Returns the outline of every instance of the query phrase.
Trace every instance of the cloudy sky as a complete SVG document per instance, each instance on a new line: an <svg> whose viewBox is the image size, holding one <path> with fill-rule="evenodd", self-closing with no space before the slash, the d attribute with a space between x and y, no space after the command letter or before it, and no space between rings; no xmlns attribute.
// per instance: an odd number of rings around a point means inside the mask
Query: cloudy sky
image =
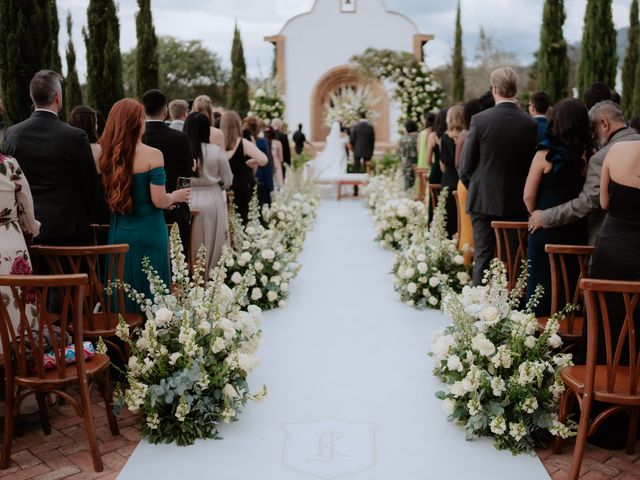
<svg viewBox="0 0 640 480"><path fill-rule="evenodd" d="M273 48L262 40L264 36L277 34L290 17L310 10L315 0L152 0L155 29L158 35L171 35L185 40L200 39L206 46L220 55L224 64L228 65L234 22L238 22L242 35L249 74L254 77L264 77L270 72ZM480 25L490 33L502 49L516 53L524 63L531 61L538 42L543 0L462 0L462 9L465 55L469 62L473 60ZM453 39L456 0L384 0L387 8L404 14L413 19L423 33L435 34L436 39L428 44L426 51L428 64L433 67L448 63ZM80 30L86 22L87 0L58 0L58 10L62 20L70 10L74 20L73 40L78 54L78 67L81 78L85 76L85 52ZM121 49L126 52L136 44L134 15L137 9L137 0L120 0ZM567 19L565 26L565 36L570 43L580 41L586 0L565 0ZM629 7L631 0L613 0L614 21L617 28L628 25ZM61 50L66 44L67 38L65 30L61 35Z"/></svg>

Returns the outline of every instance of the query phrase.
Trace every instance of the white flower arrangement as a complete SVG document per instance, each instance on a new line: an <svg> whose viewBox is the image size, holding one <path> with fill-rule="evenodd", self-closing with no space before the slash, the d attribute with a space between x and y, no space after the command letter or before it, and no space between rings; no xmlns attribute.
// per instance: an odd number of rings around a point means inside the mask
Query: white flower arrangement
<svg viewBox="0 0 640 480"><path fill-rule="evenodd" d="M244 227L236 214L232 216L233 243L234 247L226 263L228 270L227 282L232 286L246 282L249 287L244 303L252 303L265 310L285 306L289 293L290 282L298 275L300 267L296 262L298 256L302 249L307 232L314 220L318 200L310 183L298 179L300 173L292 170L287 176L287 183L270 206L264 205L261 218L257 200L255 195L250 206L248 223Z"/></svg>
<svg viewBox="0 0 640 480"><path fill-rule="evenodd" d="M460 294L447 293L443 301L443 310L454 322L433 338L430 354L435 360L434 375L448 385L447 390L436 393L449 420L464 427L469 440L486 435L494 438L496 448L510 450L514 453L529 452L555 435L565 438L575 435L575 425L558 422L558 401L565 387L559 375L560 370L572 363L571 355L557 352L562 343L557 333L563 312L551 318L542 330L532 310L540 294L540 289L522 311L518 309L522 291L526 282L526 269L514 290L509 294L505 265L495 258L485 276L484 285L476 287L465 286Z"/></svg>
<svg viewBox="0 0 640 480"><path fill-rule="evenodd" d="M368 121L372 123L377 119L378 114L374 109L375 105L380 102L380 98L374 97L371 86L367 84L354 87L348 86L343 87L331 93L325 104L325 125L331 127L335 121L341 122L346 126L352 126L360 120L359 112L364 112Z"/></svg>
<svg viewBox="0 0 640 480"><path fill-rule="evenodd" d="M369 48L361 55L355 56L350 60L359 64L364 73L371 77L388 80L394 84L393 98L400 103L402 114L398 120L401 129L407 119L417 122L421 121L425 112L440 109L442 105L444 93L442 88L424 62L417 61L414 56L406 52L400 52L389 50L380 50Z"/></svg>
<svg viewBox="0 0 640 480"><path fill-rule="evenodd" d="M280 94L274 81L266 81L264 85L256 89L254 93L253 98L250 102L250 111L247 116L254 116L270 124L273 119L278 118L283 118L285 111L285 98Z"/></svg>
<svg viewBox="0 0 640 480"><path fill-rule="evenodd" d="M132 412L141 413L141 431L151 443L175 442L179 445L189 445L199 438L220 438L217 427L218 422L234 422L249 399L260 400L266 393L266 387L253 397L249 392L247 376L258 363L255 353L260 342L262 315L260 308L250 305L245 308L241 307L241 299L245 297L248 286L246 277L232 288L225 285L227 253L218 267L205 276L205 253L204 246L199 250L193 274L189 274L178 230L174 224L170 234L171 263L173 275L171 292L153 269L148 259L143 260L143 269L149 279L153 299L147 299L128 285L120 283L108 286L124 289L128 296L138 303L146 317L145 325L130 332L122 318L116 333L129 347L130 355L126 370L128 388L116 394L116 410L125 403Z"/></svg>
<svg viewBox="0 0 640 480"><path fill-rule="evenodd" d="M449 190L445 187L439 195L438 204L434 212L432 223L428 229L422 231L418 230L413 236L407 248L399 252L396 256L393 269L395 288L403 302L420 309L425 308L440 308L442 295L446 292L460 292L462 288L471 283L470 269L466 266L462 252L458 251L457 242L448 238L446 227L446 198Z"/></svg>
<svg viewBox="0 0 640 480"><path fill-rule="evenodd" d="M409 242L415 233L420 230L424 230L427 226L428 220L428 212L424 203L410 199L406 198L392 198L385 202L376 212L376 223L377 235L376 240L382 246L399 251L409 246Z"/></svg>

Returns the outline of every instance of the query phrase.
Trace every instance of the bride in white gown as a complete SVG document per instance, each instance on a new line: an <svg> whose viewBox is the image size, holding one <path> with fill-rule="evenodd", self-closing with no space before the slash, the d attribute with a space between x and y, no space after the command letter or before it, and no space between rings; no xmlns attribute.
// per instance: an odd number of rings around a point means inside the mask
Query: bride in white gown
<svg viewBox="0 0 640 480"><path fill-rule="evenodd" d="M341 128L339 122L334 122L327 138L324 150L317 155L315 159L309 162L309 172L312 177L319 180L323 180L344 176L347 171L347 155L346 146L349 142L349 136L341 136Z"/></svg>

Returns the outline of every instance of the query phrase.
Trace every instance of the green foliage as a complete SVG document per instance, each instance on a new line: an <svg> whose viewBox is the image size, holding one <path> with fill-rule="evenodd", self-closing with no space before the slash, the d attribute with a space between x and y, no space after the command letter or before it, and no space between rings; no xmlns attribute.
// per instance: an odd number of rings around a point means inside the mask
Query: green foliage
<svg viewBox="0 0 640 480"><path fill-rule="evenodd" d="M72 37L72 18L70 13L68 13L66 21L66 25L68 37L69 38L66 51L67 75L65 81L65 90L64 94L67 113L67 118L74 106L82 105L83 101L82 96L82 91L76 68L76 55Z"/></svg>
<svg viewBox="0 0 640 480"><path fill-rule="evenodd" d="M612 0L588 0L586 9L577 80L578 89L581 94L591 84L595 82L602 82L611 87L615 86L617 65L616 34L612 16Z"/></svg>
<svg viewBox="0 0 640 480"><path fill-rule="evenodd" d="M236 24L234 31L234 35L231 53L232 69L229 89L230 87L229 109L237 112L241 118L245 117L250 108L249 99L249 88L246 73L246 65L244 55L242 42L239 30Z"/></svg>
<svg viewBox="0 0 640 480"><path fill-rule="evenodd" d="M60 72L60 58L57 50L58 44L57 36L58 30L57 10L54 0L35 0L28 2L20 0L3 0L0 4L0 75L1 95L6 113L5 118L8 124L20 122L30 116L32 102L29 95L29 84L34 74L41 69L53 69Z"/></svg>
<svg viewBox="0 0 640 480"><path fill-rule="evenodd" d="M224 97L223 86L228 78L228 72L222 66L219 57L204 46L200 40L185 41L167 36L158 37L157 51L159 67L159 79L158 88L164 92L169 99L181 98L186 99L192 99L201 94L205 94L211 97L215 103L223 103ZM136 74L136 62L137 48L122 54L124 85L126 96L135 96Z"/></svg>
<svg viewBox="0 0 640 480"><path fill-rule="evenodd" d="M462 43L461 10L459 0L457 7L455 33L455 43L453 52L452 65L453 86L452 95L453 102L464 101L465 86L464 69L464 63Z"/></svg>
<svg viewBox="0 0 640 480"><path fill-rule="evenodd" d="M381 157L374 157L371 163L372 171L372 175L380 175L389 174L397 169L400 165L401 160L399 156L394 153L387 152Z"/></svg>
<svg viewBox="0 0 640 480"><path fill-rule="evenodd" d="M640 30L638 4L638 0L632 0L630 12L630 26L628 32L628 43L622 71L622 107L627 119L639 113L640 110L634 102L634 96L638 95L637 91L640 84L636 80L636 72L638 63L640 59L638 49L640 46Z"/></svg>
<svg viewBox="0 0 640 480"><path fill-rule="evenodd" d="M141 97L146 91L159 86L159 66L157 48L158 41L154 30L150 0L138 0L139 10L136 16L136 31L137 37L136 60L136 89L138 97Z"/></svg>
<svg viewBox="0 0 640 480"><path fill-rule="evenodd" d="M122 78L122 61L119 44L120 36L120 28L116 5L113 0L90 0L87 12L87 28L82 30L86 46L87 66L88 101L90 105L107 116L114 103L123 98L124 94Z"/></svg>
<svg viewBox="0 0 640 480"><path fill-rule="evenodd" d="M537 89L547 92L553 104L568 96L569 59L567 53L567 43L563 36L563 25L566 19L564 0L545 0L542 23L540 34L540 45L537 55Z"/></svg>

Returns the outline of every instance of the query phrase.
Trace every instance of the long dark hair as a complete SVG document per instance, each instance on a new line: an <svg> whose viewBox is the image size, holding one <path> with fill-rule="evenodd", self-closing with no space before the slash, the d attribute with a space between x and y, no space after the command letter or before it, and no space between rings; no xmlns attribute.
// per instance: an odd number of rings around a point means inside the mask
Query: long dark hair
<svg viewBox="0 0 640 480"><path fill-rule="evenodd" d="M571 159L577 162L582 168L591 155L591 147L592 143L591 132L591 126L587 109L583 102L577 99L569 98L561 101L555 105L551 119L549 123L548 130L556 139L564 144L567 148Z"/></svg>
<svg viewBox="0 0 640 480"><path fill-rule="evenodd" d="M434 131L439 139L443 136L447 129L447 124L446 120L448 108L446 108L439 111L436 116L435 121L434 127Z"/></svg>
<svg viewBox="0 0 640 480"><path fill-rule="evenodd" d="M76 107L71 111L68 122L72 126L82 129L86 132L90 143L95 143L98 141L97 118L96 111L89 107L84 105Z"/></svg>
<svg viewBox="0 0 640 480"><path fill-rule="evenodd" d="M183 129L188 138L197 163L197 167L196 175L198 175L202 167L203 157L202 143L210 143L210 121L208 116L202 113L196 111L189 114L185 121Z"/></svg>

